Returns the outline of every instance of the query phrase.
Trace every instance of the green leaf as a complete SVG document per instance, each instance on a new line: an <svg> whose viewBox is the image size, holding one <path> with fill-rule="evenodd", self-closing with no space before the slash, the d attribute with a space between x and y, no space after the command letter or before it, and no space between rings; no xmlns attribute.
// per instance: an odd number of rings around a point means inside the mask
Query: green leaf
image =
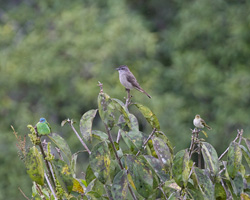
<svg viewBox="0 0 250 200"><path fill-rule="evenodd" d="M115 116L114 115L115 105L114 107L113 102L111 98L105 93L99 93L98 98L98 108L99 114L103 122L111 129L114 125Z"/></svg>
<svg viewBox="0 0 250 200"><path fill-rule="evenodd" d="M242 193L240 197L241 197L241 200L250 200L250 196L246 193Z"/></svg>
<svg viewBox="0 0 250 200"><path fill-rule="evenodd" d="M230 177L233 178L236 176L239 171L241 166L242 156L241 148L240 148L239 144L235 142L231 142L229 148L227 156L227 170Z"/></svg>
<svg viewBox="0 0 250 200"><path fill-rule="evenodd" d="M132 130L128 132L126 132L121 129L119 130L123 138L123 139L127 145L131 150L132 151L136 150L137 151L142 148L143 142L143 137L142 133L138 130Z"/></svg>
<svg viewBox="0 0 250 200"><path fill-rule="evenodd" d="M227 195L226 197L226 192L222 185L220 183L216 182L215 185L215 198L218 199L226 199Z"/></svg>
<svg viewBox="0 0 250 200"><path fill-rule="evenodd" d="M161 180L163 182L165 182L168 178L169 180L169 175L167 175L167 173L162 162L158 159L152 156L148 155L144 155L144 157L147 161L151 167Z"/></svg>
<svg viewBox="0 0 250 200"><path fill-rule="evenodd" d="M234 194L238 196L238 198L243 191L243 186L244 186L242 174L239 172L238 172L234 178L235 179L230 179L231 185L233 189Z"/></svg>
<svg viewBox="0 0 250 200"><path fill-rule="evenodd" d="M240 147L243 151L242 152L245 159L248 164L249 168L250 166L250 154L246 148L244 146L240 145Z"/></svg>
<svg viewBox="0 0 250 200"><path fill-rule="evenodd" d="M126 123L131 130L131 125L129 117L129 113L130 114L126 107L125 107L123 102L122 102L118 99L113 98L113 100L112 98L113 103L118 111L122 114Z"/></svg>
<svg viewBox="0 0 250 200"><path fill-rule="evenodd" d="M76 172L76 165L78 154L82 152L77 152L73 154L72 157L70 165L71 169L71 170L73 173L73 174L75 178Z"/></svg>
<svg viewBox="0 0 250 200"><path fill-rule="evenodd" d="M216 151L212 145L208 143L204 142L202 144L202 150L201 148L202 153L206 166L209 170L210 171L212 176L216 176L219 171L219 165L218 156Z"/></svg>
<svg viewBox="0 0 250 200"><path fill-rule="evenodd" d="M91 181L92 181L96 178L92 169L90 165L89 164L86 170L86 171L85 175L86 173L85 179L87 184L89 185Z"/></svg>
<svg viewBox="0 0 250 200"><path fill-rule="evenodd" d="M27 172L32 180L41 185L44 185L44 170L43 163L41 155L35 146L33 146L33 147L29 149L29 151L26 156L25 160L25 164Z"/></svg>
<svg viewBox="0 0 250 200"><path fill-rule="evenodd" d="M90 160L90 165L93 171L95 176L104 184L105 184L109 177L110 171L110 165L111 161L110 158L110 154L107 143L105 141L97 144L93 147L92 152L89 158Z"/></svg>
<svg viewBox="0 0 250 200"><path fill-rule="evenodd" d="M172 155L168 146L163 140L157 137L153 136L152 138L153 146L159 159L164 165L167 170L170 170L172 165Z"/></svg>
<svg viewBox="0 0 250 200"><path fill-rule="evenodd" d="M126 159L127 167L128 167L128 171L131 176L135 187L137 192L142 196L145 198L147 198L152 194L153 190L153 175L145 159L140 157L136 157L132 155L128 155Z"/></svg>
<svg viewBox="0 0 250 200"><path fill-rule="evenodd" d="M139 130L139 126L137 118L132 114L129 113L129 117L131 124L131 129L134 130Z"/></svg>
<svg viewBox="0 0 250 200"><path fill-rule="evenodd" d="M64 154L70 163L71 159L72 154L68 144L67 143L61 136L55 133L52 133L51 136L49 134L48 136L54 143Z"/></svg>
<svg viewBox="0 0 250 200"><path fill-rule="evenodd" d="M59 159L56 159L52 161L55 170L56 176L60 184L63 188L63 189L69 193L72 191L73 187L73 183L74 179L69 167L66 162L63 161Z"/></svg>
<svg viewBox="0 0 250 200"><path fill-rule="evenodd" d="M204 193L204 199L209 200L213 200L215 199L214 194L214 184L213 186L212 182L208 176L205 172L204 170L200 169L195 167L194 169L195 175L197 179L200 190Z"/></svg>
<svg viewBox="0 0 250 200"><path fill-rule="evenodd" d="M108 135L104 132L97 130L93 130L92 133L93 137L97 138L99 140L103 141L108 140Z"/></svg>
<svg viewBox="0 0 250 200"><path fill-rule="evenodd" d="M173 166L172 170L173 174L173 177L177 184L182 187L187 185L188 178L190 171L189 161L189 157L187 149L186 150L182 150L178 152L175 156L173 160Z"/></svg>
<svg viewBox="0 0 250 200"><path fill-rule="evenodd" d="M141 104L135 103L134 105L136 106L146 119L148 121L152 128L157 128L155 129L160 130L160 125L158 120L155 114L147 107Z"/></svg>
<svg viewBox="0 0 250 200"><path fill-rule="evenodd" d="M249 151L250 151L250 139L246 138L244 138L244 140L247 146Z"/></svg>
<svg viewBox="0 0 250 200"><path fill-rule="evenodd" d="M94 109L90 110L83 114L82 118L81 116L80 125L80 131L82 134L84 140L90 142L92 141L92 126L93 120L96 115L97 111L97 109Z"/></svg>
<svg viewBox="0 0 250 200"><path fill-rule="evenodd" d="M125 200L127 199L128 183L127 174L125 170L122 170L116 175L113 181L111 189L112 195L114 199Z"/></svg>

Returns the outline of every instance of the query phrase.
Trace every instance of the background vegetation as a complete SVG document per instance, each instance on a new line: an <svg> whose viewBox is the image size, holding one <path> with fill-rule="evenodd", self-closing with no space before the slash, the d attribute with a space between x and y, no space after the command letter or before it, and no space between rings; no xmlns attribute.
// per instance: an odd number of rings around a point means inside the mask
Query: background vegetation
<svg viewBox="0 0 250 200"><path fill-rule="evenodd" d="M29 133L24 124L35 124L41 116L46 117L55 130L67 140L73 152L82 148L70 130L59 128L60 122L67 117L78 120L85 111L97 107L96 97L99 90L97 83L98 79L104 84L104 88L112 97L123 98L126 94L118 79L118 73L113 69L122 64L128 64L142 86L153 98L149 100L145 95L133 90L134 101L143 103L152 109L159 119L162 128L175 147L174 151L187 148L190 143L190 138L193 116L198 113L204 118L213 129L209 134L207 141L213 145L220 155L236 135L236 128L243 128L245 132L245 137L249 137L250 89L250 33L250 5L249 1L223 0L166 1L162 0L153 1L109 0L85 1L47 0L30 0L16 1L1 1L0 16L0 113L1 117L0 154L1 165L0 170L0 199L19 199L23 198L17 188L21 187L26 194L30 194L31 181L26 173L24 165L20 168L20 162L16 152L14 136L11 132L10 125L14 126L21 136ZM145 121L140 120L141 131L149 129ZM133 113L139 117L139 113Z"/></svg>

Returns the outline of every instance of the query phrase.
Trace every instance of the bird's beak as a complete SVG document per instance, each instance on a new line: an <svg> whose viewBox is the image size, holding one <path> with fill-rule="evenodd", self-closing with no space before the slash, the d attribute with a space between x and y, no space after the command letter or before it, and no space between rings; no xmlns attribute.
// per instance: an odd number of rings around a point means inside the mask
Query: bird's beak
<svg viewBox="0 0 250 200"><path fill-rule="evenodd" d="M118 71L121 69L119 67L115 69Z"/></svg>

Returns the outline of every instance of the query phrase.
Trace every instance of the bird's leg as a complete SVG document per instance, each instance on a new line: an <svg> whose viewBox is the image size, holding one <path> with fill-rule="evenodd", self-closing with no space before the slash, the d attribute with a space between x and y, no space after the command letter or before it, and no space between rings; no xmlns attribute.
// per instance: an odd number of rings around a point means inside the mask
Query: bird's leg
<svg viewBox="0 0 250 200"><path fill-rule="evenodd" d="M127 89L126 87L127 95L126 102L125 106L128 107L128 106L131 102L131 98L132 96L130 94L130 89Z"/></svg>

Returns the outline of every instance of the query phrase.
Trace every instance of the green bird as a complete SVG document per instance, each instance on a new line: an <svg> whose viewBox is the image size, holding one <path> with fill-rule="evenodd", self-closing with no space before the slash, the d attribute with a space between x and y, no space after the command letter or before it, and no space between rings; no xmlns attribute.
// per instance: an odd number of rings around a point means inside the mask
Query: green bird
<svg viewBox="0 0 250 200"><path fill-rule="evenodd" d="M37 131L39 135L47 135L51 133L51 129L50 125L46 120L45 118L40 118L39 122L36 124Z"/></svg>

